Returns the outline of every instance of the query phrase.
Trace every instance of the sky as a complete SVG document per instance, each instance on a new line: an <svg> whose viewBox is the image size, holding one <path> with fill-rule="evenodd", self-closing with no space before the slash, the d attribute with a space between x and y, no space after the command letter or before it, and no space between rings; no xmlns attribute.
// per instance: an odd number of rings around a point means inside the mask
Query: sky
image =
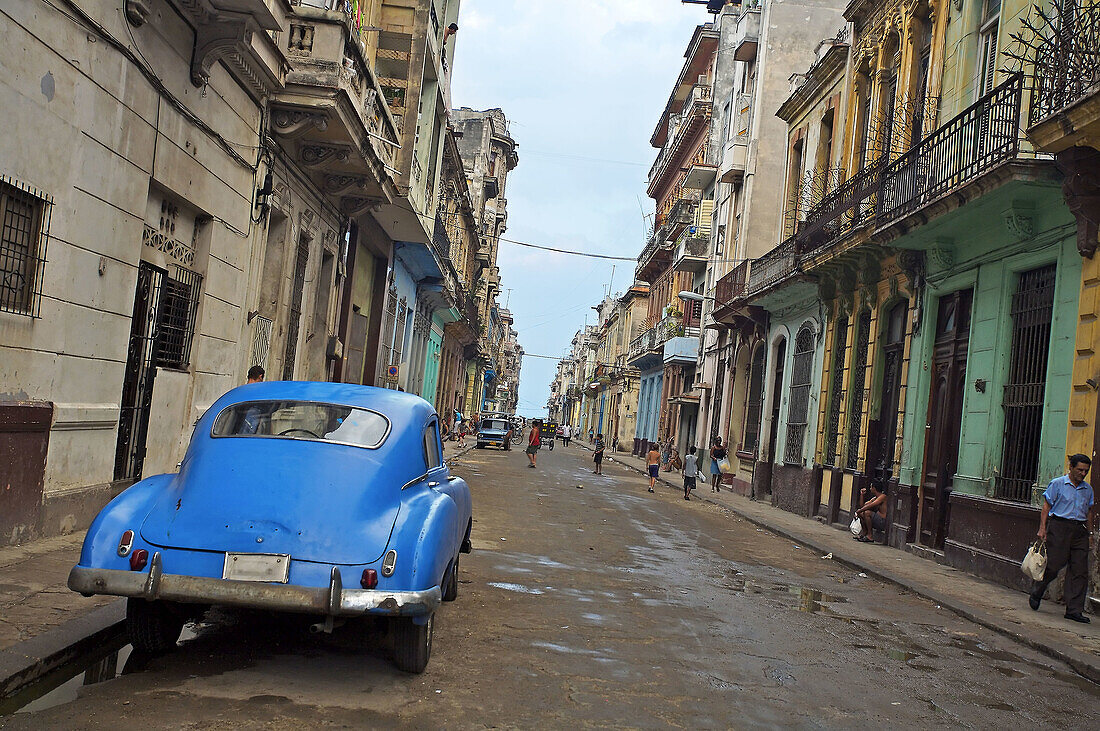
<svg viewBox="0 0 1100 731"><path fill-rule="evenodd" d="M658 151L648 143L682 66L684 53L695 25L711 20L704 7L672 0L462 0L452 80L452 107L501 108L510 122L510 134L518 142L519 164L507 180L508 222L504 238L571 250L634 257L641 251L655 204L646 195L646 177ZM501 242L498 259L502 282L499 303L511 310L525 355L522 365L518 413L527 416L545 415L550 381L575 332L597 315L592 309L608 291L620 293L633 282L634 262L615 262L535 250Z"/></svg>

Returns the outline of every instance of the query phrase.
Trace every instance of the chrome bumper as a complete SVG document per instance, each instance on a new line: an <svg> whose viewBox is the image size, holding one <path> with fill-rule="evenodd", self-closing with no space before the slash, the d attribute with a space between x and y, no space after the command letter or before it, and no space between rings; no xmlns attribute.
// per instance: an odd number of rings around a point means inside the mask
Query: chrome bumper
<svg viewBox="0 0 1100 731"><path fill-rule="evenodd" d="M369 614L396 616L414 616L432 614L441 603L442 595L440 585L421 591L397 592L357 589L343 589L341 576L337 567L332 568L329 588L322 588L240 581L162 573L160 552L158 552L153 554L148 572L73 567L68 579L68 588L85 595L102 594L191 603L239 606L287 612L334 616L351 616Z"/></svg>

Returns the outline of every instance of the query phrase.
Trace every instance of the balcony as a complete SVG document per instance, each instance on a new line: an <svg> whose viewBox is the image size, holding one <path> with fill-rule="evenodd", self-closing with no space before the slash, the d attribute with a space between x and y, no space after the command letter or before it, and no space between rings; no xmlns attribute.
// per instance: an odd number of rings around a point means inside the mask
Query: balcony
<svg viewBox="0 0 1100 731"><path fill-rule="evenodd" d="M667 237L667 228L663 225L652 231L646 245L639 256L635 276L636 280L649 282L653 276L664 270L670 264L672 246Z"/></svg>
<svg viewBox="0 0 1100 731"><path fill-rule="evenodd" d="M740 263L718 280L715 286L715 308L725 308L731 305L745 293L748 277L749 261L745 260Z"/></svg>
<svg viewBox="0 0 1100 731"><path fill-rule="evenodd" d="M651 327L632 340L629 347L627 360L631 363L643 358L654 351L658 346L656 339L656 328Z"/></svg>
<svg viewBox="0 0 1100 731"><path fill-rule="evenodd" d="M395 193L391 176L400 140L377 78L367 64L353 18L343 12L300 5L292 8L288 31L280 35L290 66L284 90L275 96L272 105L272 132L283 141L326 193L340 197L342 211L351 216Z"/></svg>
<svg viewBox="0 0 1100 731"><path fill-rule="evenodd" d="M169 0L174 10L194 28L193 47L189 49L191 58L190 73L192 85L204 88L215 64L222 62L250 96L259 101L281 90L287 70L286 58L276 45L270 32L281 31L281 14L277 18L264 0L207 0L203 2L188 0ZM154 13L153 4L147 0L133 0L123 4L128 21L136 27L159 17L159 9Z"/></svg>
<svg viewBox="0 0 1100 731"><path fill-rule="evenodd" d="M954 195L961 200L956 193L1009 163L1036 155L1020 150L1020 126L1023 76L1015 74L967 109L941 126L892 162L880 158L824 196L807 211L803 220L796 216L791 219L791 234L784 244L793 244L801 261L814 265L816 260L863 229L885 239L893 238L886 230L897 226L902 220ZM757 272L754 265L749 289L753 290Z"/></svg>
<svg viewBox="0 0 1100 731"><path fill-rule="evenodd" d="M735 61L751 61L756 57L760 32L761 10L759 2L751 7L743 6L741 13L738 18L731 45L733 46Z"/></svg>
<svg viewBox="0 0 1100 731"><path fill-rule="evenodd" d="M673 261L673 266L676 271L700 272L704 270L708 259L709 243L709 237L690 234L691 228L685 229L677 241Z"/></svg>
<svg viewBox="0 0 1100 731"><path fill-rule="evenodd" d="M788 239L752 263L746 287L746 295L751 296L759 294L765 290L797 273L799 262L795 239Z"/></svg>
<svg viewBox="0 0 1100 731"><path fill-rule="evenodd" d="M665 227L670 239L674 239L680 235L684 228L695 224L695 216L698 206L701 201L701 191L695 190L687 190L674 200L665 218Z"/></svg>
<svg viewBox="0 0 1100 731"><path fill-rule="evenodd" d="M709 82L694 85L680 112L669 116L667 139L649 172L649 182L648 193L651 197L677 173L681 166L681 160L694 146L693 142L708 130L712 112L711 89Z"/></svg>
<svg viewBox="0 0 1100 731"><path fill-rule="evenodd" d="M1085 144L1086 139L1096 139L1100 132L1100 18L1100 5L1082 0L1062 0L1036 21L1038 29L1045 32L1037 44L1034 69L1035 83L1031 98L1028 135L1038 148L1048 152L1059 152L1071 146Z"/></svg>

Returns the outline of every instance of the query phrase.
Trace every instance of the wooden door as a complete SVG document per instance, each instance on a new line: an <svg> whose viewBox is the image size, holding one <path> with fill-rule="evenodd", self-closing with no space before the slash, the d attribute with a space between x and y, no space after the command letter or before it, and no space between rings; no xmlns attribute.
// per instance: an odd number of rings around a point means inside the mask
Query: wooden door
<svg viewBox="0 0 1100 731"><path fill-rule="evenodd" d="M925 454L924 476L921 493L920 543L933 548L943 548L947 530L947 505L957 465L973 291L967 288L941 298L937 316Z"/></svg>

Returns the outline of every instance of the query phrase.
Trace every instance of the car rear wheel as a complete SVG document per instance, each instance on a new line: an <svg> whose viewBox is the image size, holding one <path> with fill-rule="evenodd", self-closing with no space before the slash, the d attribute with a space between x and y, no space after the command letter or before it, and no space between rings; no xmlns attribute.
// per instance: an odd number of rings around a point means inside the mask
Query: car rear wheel
<svg viewBox="0 0 1100 731"><path fill-rule="evenodd" d="M185 620L183 613L176 611L176 607L162 601L148 601L137 598L128 598L127 603L126 622L128 635L131 643L136 650L148 653L159 653L173 648L180 636Z"/></svg>
<svg viewBox="0 0 1100 731"><path fill-rule="evenodd" d="M400 618L395 620L394 631L394 642L395 664L397 668L405 672L418 674L423 672L430 658L431 648L434 631L434 614L428 616L427 621L423 624L417 624L410 618Z"/></svg>
<svg viewBox="0 0 1100 731"><path fill-rule="evenodd" d="M442 596L442 601L453 601L458 597L459 567L459 558L456 556L448 573L448 576L445 582L445 589Z"/></svg>

